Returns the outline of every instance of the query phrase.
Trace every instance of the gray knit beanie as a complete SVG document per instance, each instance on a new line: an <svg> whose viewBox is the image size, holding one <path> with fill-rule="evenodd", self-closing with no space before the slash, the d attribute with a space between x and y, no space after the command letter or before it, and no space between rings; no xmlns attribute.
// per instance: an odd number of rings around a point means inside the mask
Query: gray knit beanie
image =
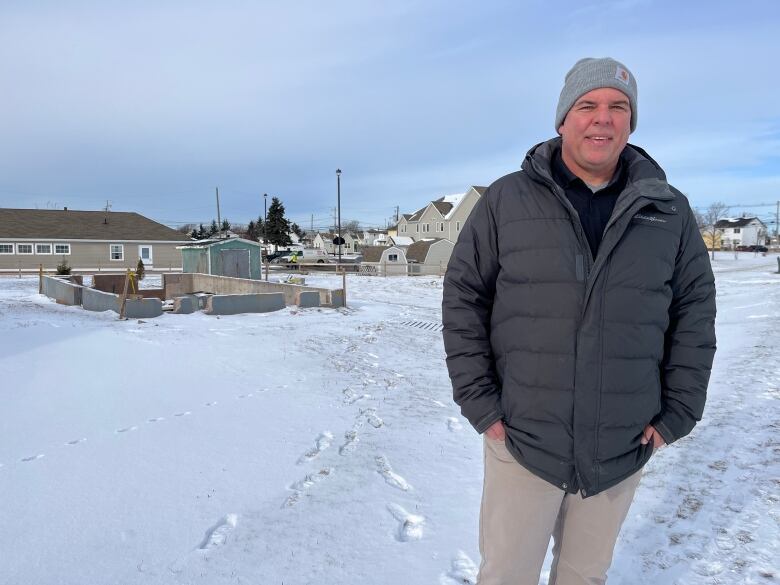
<svg viewBox="0 0 780 585"><path fill-rule="evenodd" d="M555 128L557 132L574 103L583 95L595 89L610 87L616 89L624 93L629 99L631 112L630 131L635 131L637 123L637 105L638 95L635 77L623 64L611 58L585 58L578 61L566 75L564 87L561 91L555 117Z"/></svg>

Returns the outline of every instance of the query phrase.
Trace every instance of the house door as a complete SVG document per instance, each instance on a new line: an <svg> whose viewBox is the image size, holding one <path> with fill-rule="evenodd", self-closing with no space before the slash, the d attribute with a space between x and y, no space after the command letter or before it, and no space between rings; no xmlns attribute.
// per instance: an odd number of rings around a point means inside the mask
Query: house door
<svg viewBox="0 0 780 585"><path fill-rule="evenodd" d="M143 262L145 267L148 268L152 267L153 263L152 246L150 245L139 245L139 256Z"/></svg>
<svg viewBox="0 0 780 585"><path fill-rule="evenodd" d="M223 273L224 276L241 278L249 278L249 250L221 250L220 252L222 261Z"/></svg>

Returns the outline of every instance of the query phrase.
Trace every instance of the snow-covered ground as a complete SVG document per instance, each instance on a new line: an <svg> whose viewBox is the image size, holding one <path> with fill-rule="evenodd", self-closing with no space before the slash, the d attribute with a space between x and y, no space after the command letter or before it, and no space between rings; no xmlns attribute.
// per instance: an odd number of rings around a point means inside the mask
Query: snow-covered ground
<svg viewBox="0 0 780 585"><path fill-rule="evenodd" d="M36 279L0 278L0 552L0 584L114 584L453 584L473 582L478 562L477 526L482 474L481 442L451 401L440 331L441 278L379 278L348 276L348 310L286 310L271 314L212 317L200 313L121 323L113 313L97 314L58 305L38 295ZM617 548L610 583L697 584L760 584L778 582L780 550L780 283L775 257L719 253L714 263L718 285L718 350L705 419L689 437L657 453L648 466ZM341 277L309 274L307 283L338 288Z"/></svg>

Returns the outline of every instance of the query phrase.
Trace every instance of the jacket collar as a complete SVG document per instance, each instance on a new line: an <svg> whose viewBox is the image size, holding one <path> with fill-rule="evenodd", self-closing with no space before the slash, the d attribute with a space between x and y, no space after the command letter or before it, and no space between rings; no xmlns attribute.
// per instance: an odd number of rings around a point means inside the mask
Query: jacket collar
<svg viewBox="0 0 780 585"><path fill-rule="evenodd" d="M670 200L675 198L666 180L666 175L658 163L654 160L643 149L627 143L621 156L627 175L626 190L635 189L643 196L649 199ZM560 136L538 144L529 150L522 165L522 169L535 180L555 184L552 174L553 157L556 150L560 149L562 141Z"/></svg>

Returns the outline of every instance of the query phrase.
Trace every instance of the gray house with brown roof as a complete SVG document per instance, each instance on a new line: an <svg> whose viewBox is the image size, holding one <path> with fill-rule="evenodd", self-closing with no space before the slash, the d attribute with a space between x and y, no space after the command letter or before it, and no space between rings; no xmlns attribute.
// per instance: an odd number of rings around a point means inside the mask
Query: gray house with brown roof
<svg viewBox="0 0 780 585"><path fill-rule="evenodd" d="M68 210L0 209L0 272L8 272L37 270L41 263L45 270L54 270L64 259L72 269L80 271L123 271L127 268L135 268L140 257L148 270L180 271L182 267L181 253L175 248L192 240L186 235L134 212L76 211Z"/></svg>
<svg viewBox="0 0 780 585"><path fill-rule="evenodd" d="M454 195L444 196L430 202L424 207L411 214L403 214L399 221L397 229L397 235L410 237L417 241L430 238L445 239L452 242L456 242L466 220L479 199L486 192L486 187L471 186L466 193Z"/></svg>

